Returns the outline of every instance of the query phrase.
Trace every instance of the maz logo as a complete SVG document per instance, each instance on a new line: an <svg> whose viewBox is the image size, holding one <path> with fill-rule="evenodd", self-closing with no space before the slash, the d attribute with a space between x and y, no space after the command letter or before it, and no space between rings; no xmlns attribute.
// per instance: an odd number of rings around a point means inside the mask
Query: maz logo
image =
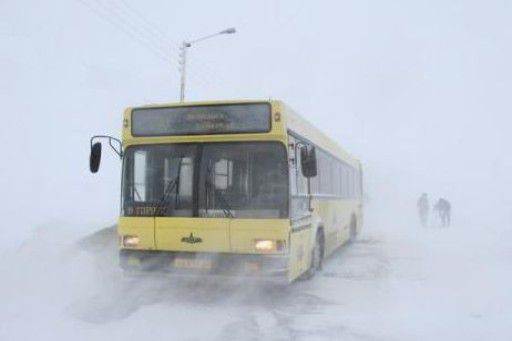
<svg viewBox="0 0 512 341"><path fill-rule="evenodd" d="M202 238L198 237L194 237L192 232L191 234L187 237L183 237L180 242L193 244L197 243L201 243L202 242Z"/></svg>

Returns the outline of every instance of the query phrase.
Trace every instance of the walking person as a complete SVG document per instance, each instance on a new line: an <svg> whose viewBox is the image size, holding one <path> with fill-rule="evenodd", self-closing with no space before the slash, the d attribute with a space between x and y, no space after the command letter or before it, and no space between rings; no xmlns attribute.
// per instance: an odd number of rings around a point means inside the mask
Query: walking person
<svg viewBox="0 0 512 341"><path fill-rule="evenodd" d="M451 220L451 205L449 201L443 198L440 198L433 208L433 211L437 211L438 214L440 218L442 227L446 227L450 226Z"/></svg>
<svg viewBox="0 0 512 341"><path fill-rule="evenodd" d="M420 221L423 227L426 227L430 208L429 205L428 197L426 193L423 193L418 200L417 204Z"/></svg>

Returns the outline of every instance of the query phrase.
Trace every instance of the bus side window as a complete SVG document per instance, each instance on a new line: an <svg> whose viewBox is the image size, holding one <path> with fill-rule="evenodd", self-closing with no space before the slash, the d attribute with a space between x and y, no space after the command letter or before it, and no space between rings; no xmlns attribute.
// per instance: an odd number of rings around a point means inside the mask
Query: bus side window
<svg viewBox="0 0 512 341"><path fill-rule="evenodd" d="M342 167L341 162L338 161L336 164L336 188L335 186L336 195L339 197L343 196L342 195L342 178L341 171Z"/></svg>
<svg viewBox="0 0 512 341"><path fill-rule="evenodd" d="M355 170L352 166L351 168L350 175L350 181L351 183L350 187L351 191L351 197L354 198L356 193L355 183L356 185L355 176Z"/></svg>
<svg viewBox="0 0 512 341"><path fill-rule="evenodd" d="M342 197L346 197L347 195L347 178L346 173L347 175L347 169L346 165L342 163L341 166L341 173L340 171L341 179L341 195Z"/></svg>

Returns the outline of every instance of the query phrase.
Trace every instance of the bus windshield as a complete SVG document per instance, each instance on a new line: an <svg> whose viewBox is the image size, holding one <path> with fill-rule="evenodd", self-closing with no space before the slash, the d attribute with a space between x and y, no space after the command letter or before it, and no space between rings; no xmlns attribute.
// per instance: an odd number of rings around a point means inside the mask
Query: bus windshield
<svg viewBox="0 0 512 341"><path fill-rule="evenodd" d="M204 217L254 218L285 218L288 214L288 180L286 151L283 145L273 142L230 143L144 145L127 148L124 159L122 194L122 215L127 216Z"/></svg>

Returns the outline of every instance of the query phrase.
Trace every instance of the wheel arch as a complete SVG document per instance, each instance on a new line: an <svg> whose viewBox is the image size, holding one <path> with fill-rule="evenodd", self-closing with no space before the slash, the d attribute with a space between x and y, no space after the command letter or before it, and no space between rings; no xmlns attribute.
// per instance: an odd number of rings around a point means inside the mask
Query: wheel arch
<svg viewBox="0 0 512 341"><path fill-rule="evenodd" d="M351 228L355 228L357 231L358 225L357 213L353 212L351 213L350 226Z"/></svg>
<svg viewBox="0 0 512 341"><path fill-rule="evenodd" d="M349 229L349 242L353 242L356 238L359 232L359 228L357 214L356 212L352 212L351 215Z"/></svg>
<svg viewBox="0 0 512 341"><path fill-rule="evenodd" d="M312 237L316 239L316 238L320 237L321 243L321 252L322 260L325 256L325 231L324 224L320 222L321 223L317 224L314 235Z"/></svg>

